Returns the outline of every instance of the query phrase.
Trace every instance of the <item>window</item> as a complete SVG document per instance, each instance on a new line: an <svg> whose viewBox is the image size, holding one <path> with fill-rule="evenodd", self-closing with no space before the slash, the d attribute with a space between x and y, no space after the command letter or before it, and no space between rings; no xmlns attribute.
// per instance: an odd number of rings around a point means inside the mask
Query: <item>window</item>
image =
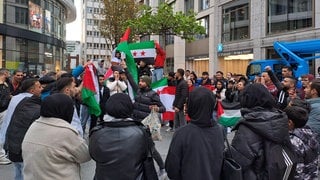
<svg viewBox="0 0 320 180"><path fill-rule="evenodd" d="M27 5L27 0L16 0L15 2L18 4Z"/></svg>
<svg viewBox="0 0 320 180"><path fill-rule="evenodd" d="M200 22L201 26L203 26L205 29L205 34L200 35L196 35L195 38L196 39L203 39L209 37L209 16L205 16L207 17L204 17L198 20Z"/></svg>
<svg viewBox="0 0 320 180"><path fill-rule="evenodd" d="M299 29L311 27L313 26L313 9L312 5L314 0L284 0L280 1L276 0L268 0L268 20L267 24L268 28L267 32L270 34L292 31Z"/></svg>
<svg viewBox="0 0 320 180"><path fill-rule="evenodd" d="M209 8L209 0L199 0L199 11L204 10Z"/></svg>
<svg viewBox="0 0 320 180"><path fill-rule="evenodd" d="M228 4L223 7L222 18L223 16L222 24L223 22L222 29L222 42L226 42L240 40L249 38L249 10L248 3L240 5L232 6L232 4Z"/></svg>
<svg viewBox="0 0 320 180"><path fill-rule="evenodd" d="M189 11L194 11L194 0L185 0L185 13L187 13Z"/></svg>
<svg viewBox="0 0 320 180"><path fill-rule="evenodd" d="M28 10L25 8L15 7L15 23L19 24L23 24L27 25L28 23Z"/></svg>

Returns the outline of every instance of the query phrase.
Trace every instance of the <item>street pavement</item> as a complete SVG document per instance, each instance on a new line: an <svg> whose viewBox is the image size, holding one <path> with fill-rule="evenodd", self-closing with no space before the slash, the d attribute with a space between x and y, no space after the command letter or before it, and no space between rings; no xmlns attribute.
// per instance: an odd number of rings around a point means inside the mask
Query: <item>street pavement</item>
<svg viewBox="0 0 320 180"><path fill-rule="evenodd" d="M173 133L174 132L166 132L167 126L165 126L161 128L161 134L163 138L162 141L155 141L156 147L165 162L165 160L172 137ZM81 164L81 179L84 180L92 180L94 175L95 167L95 162L92 160L88 162ZM13 180L14 178L14 168L12 164L8 165L0 165L0 180ZM233 136L233 133L228 135L228 136L229 142ZM155 164L155 165L158 170L158 167L156 163Z"/></svg>

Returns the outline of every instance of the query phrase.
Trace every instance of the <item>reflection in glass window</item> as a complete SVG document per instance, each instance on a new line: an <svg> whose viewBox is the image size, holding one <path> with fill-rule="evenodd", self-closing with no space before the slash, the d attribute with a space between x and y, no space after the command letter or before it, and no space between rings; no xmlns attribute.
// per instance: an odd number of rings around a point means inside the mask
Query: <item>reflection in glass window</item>
<svg viewBox="0 0 320 180"><path fill-rule="evenodd" d="M228 6L223 7L223 11L222 18L223 16L222 24L223 22L222 29L223 32L222 37L222 41L224 42L240 40L249 38L249 8L248 3L245 3L245 4L233 6L228 5Z"/></svg>
<svg viewBox="0 0 320 180"><path fill-rule="evenodd" d="M204 10L208 8L209 8L209 0L199 0L199 11Z"/></svg>
<svg viewBox="0 0 320 180"><path fill-rule="evenodd" d="M285 0L281 1L275 0L269 0L268 3L268 33L270 34L290 31L305 28L311 27L313 26L312 21L313 23L313 10L312 3L313 5L313 0Z"/></svg>
<svg viewBox="0 0 320 180"><path fill-rule="evenodd" d="M193 11L194 9L194 0L185 0L185 13L187 13L189 11Z"/></svg>
<svg viewBox="0 0 320 180"><path fill-rule="evenodd" d="M199 18L200 25L204 27L205 29L205 34L200 35L196 35L195 38L196 39L203 39L209 37L209 16L206 16L204 17L200 19Z"/></svg>

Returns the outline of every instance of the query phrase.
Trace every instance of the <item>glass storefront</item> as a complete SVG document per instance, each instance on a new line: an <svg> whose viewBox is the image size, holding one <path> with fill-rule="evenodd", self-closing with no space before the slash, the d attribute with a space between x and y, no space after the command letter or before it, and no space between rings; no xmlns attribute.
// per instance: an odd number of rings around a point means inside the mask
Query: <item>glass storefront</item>
<svg viewBox="0 0 320 180"><path fill-rule="evenodd" d="M6 37L5 40L6 44L5 49L1 52L5 52L4 56L5 58L4 66L10 70L20 69L26 72L30 72L31 71L35 74L40 74L41 71L44 70L56 71L61 70L61 60L65 59L62 48L56 47L49 44L45 44L37 42L18 38L10 37Z"/></svg>
<svg viewBox="0 0 320 180"><path fill-rule="evenodd" d="M313 22L314 12L313 5L313 0L280 0L282 1L276 0L268 0L268 20L267 24L269 29L267 30L268 34L272 34L290 31L293 31L299 29L313 27Z"/></svg>
<svg viewBox="0 0 320 180"><path fill-rule="evenodd" d="M16 69L20 69L26 72L32 72L39 75L42 70L56 71L65 70L66 65L64 61L66 59L65 54L66 20L66 7L54 0L4 0L3 7L4 12L3 17L3 24L0 24L1 28L5 29L0 36L0 67L4 67L12 71Z"/></svg>

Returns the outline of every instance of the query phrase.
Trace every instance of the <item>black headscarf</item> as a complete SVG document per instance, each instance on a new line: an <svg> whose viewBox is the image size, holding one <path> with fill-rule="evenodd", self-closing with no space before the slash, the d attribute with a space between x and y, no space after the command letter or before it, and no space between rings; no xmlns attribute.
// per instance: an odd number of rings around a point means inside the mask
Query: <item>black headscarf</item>
<svg viewBox="0 0 320 180"><path fill-rule="evenodd" d="M273 109L271 108L275 107L275 102L271 94L267 89L267 88L260 84L256 83L255 84L251 84L246 86L244 90L240 96L240 103L242 108L249 108L260 107L268 109Z"/></svg>
<svg viewBox="0 0 320 180"><path fill-rule="evenodd" d="M188 100L188 114L191 119L191 123L192 123L200 127L209 127L213 126L213 118L212 120L214 108L216 102L216 98L215 97L211 91L203 87L199 87L194 89L194 90L190 92Z"/></svg>
<svg viewBox="0 0 320 180"><path fill-rule="evenodd" d="M65 120L66 121L69 123L71 123L74 111L74 105L73 101L70 96L61 93L57 93L47 97L43 100L41 104L40 115L44 117L53 117Z"/></svg>
<svg viewBox="0 0 320 180"><path fill-rule="evenodd" d="M106 113L113 117L118 118L130 118L133 112L133 106L132 102L130 98L127 94L121 93L116 93L109 98L106 103L105 106Z"/></svg>

